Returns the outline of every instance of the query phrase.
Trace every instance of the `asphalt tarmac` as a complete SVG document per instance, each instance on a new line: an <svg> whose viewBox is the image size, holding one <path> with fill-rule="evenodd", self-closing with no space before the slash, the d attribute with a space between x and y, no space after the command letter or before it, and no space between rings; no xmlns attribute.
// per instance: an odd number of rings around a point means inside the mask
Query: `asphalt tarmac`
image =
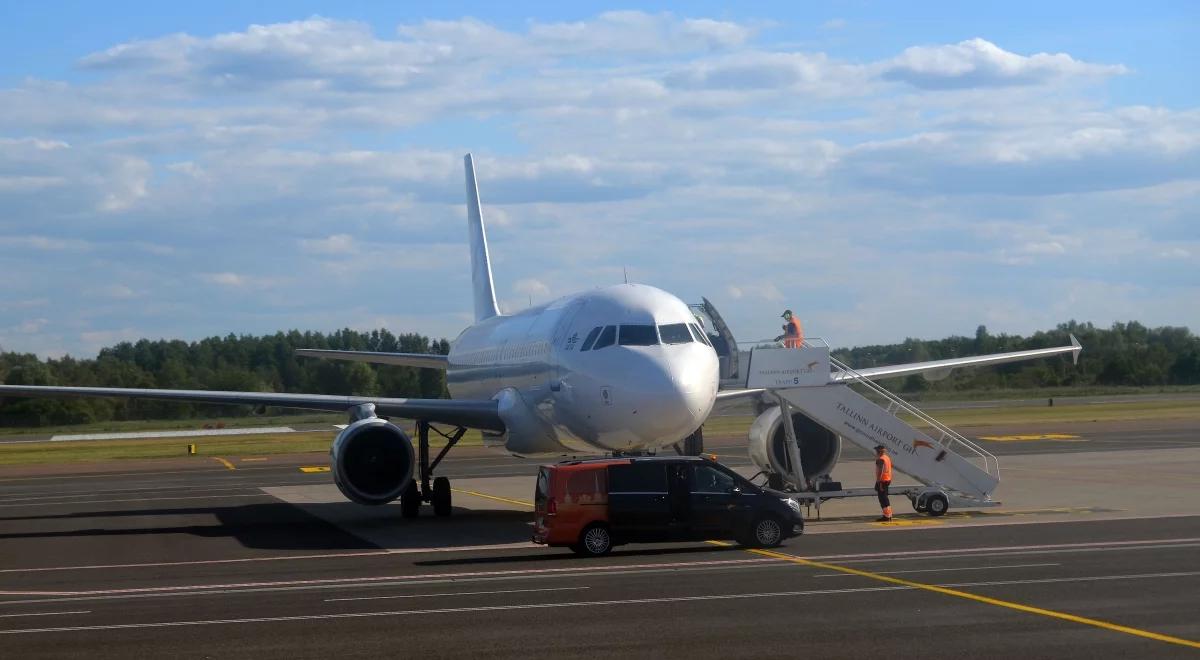
<svg viewBox="0 0 1200 660"><path fill-rule="evenodd" d="M1005 508L932 520L906 511L893 526L870 523L871 502L837 503L802 536L771 552L746 550L723 542L627 546L603 559L577 559L568 551L528 545L533 464L471 448L452 451L443 471L455 481L455 516L404 521L396 506L360 507L339 500L320 455L222 461L193 459L0 469L0 655L7 657L319 657L362 656L621 657L1026 658L1196 657L1200 652L1200 527L1194 475L1200 473L1200 430L1179 425L988 430L998 436L1078 435L1073 439L994 440L1005 472ZM745 466L744 449L733 439L714 439L708 448L730 465ZM847 473L868 469L847 452ZM1113 477L1129 471L1128 485Z"/></svg>

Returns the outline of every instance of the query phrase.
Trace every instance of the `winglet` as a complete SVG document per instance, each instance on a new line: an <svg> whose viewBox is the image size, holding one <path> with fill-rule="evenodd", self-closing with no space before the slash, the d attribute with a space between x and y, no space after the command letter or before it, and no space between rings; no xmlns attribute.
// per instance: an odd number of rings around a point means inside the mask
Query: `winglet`
<svg viewBox="0 0 1200 660"><path fill-rule="evenodd" d="M482 218L479 196L472 156L469 152L464 158L468 219L468 228L471 257L472 278L475 318L477 322L500 314L495 296L485 229Z"/></svg>
<svg viewBox="0 0 1200 660"><path fill-rule="evenodd" d="M1073 364L1077 366L1078 362L1079 356L1082 350L1082 346L1078 340L1073 334L1069 334L1071 341L1073 347L1075 347L1072 353Z"/></svg>

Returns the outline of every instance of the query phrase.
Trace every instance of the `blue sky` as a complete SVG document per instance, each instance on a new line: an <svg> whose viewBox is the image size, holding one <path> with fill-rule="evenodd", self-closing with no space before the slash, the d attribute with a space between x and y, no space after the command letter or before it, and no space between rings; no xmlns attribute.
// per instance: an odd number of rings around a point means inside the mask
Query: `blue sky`
<svg viewBox="0 0 1200 660"><path fill-rule="evenodd" d="M111 342L147 336L191 339L230 332L380 327L452 337L470 320L460 157L476 152L502 304L512 308L630 276L694 300L712 298L742 339L774 335L781 307L797 308L809 332L841 346L990 330L1026 333L1069 319L1200 326L1200 128L1197 11L1191 3L883 3L867 2L652 5L618 10L592 3L441 4L433 11L409 3L215 2L193 7L127 2L6 5L0 16L0 348L88 356Z"/></svg>

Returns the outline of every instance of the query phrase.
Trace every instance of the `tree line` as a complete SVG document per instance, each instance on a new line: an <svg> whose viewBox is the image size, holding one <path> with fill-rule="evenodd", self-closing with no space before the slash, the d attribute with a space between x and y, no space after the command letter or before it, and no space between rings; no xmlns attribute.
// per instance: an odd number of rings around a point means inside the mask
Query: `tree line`
<svg viewBox="0 0 1200 660"><path fill-rule="evenodd" d="M337 394L389 397L440 398L446 396L445 374L438 370L368 364L297 357L297 348L448 354L449 342L413 333L396 335L387 330L364 332L346 329L330 333L290 331L265 336L231 335L188 342L177 340L143 340L121 343L101 350L95 359L64 358L41 360L36 355L0 352L0 380L6 384L55 385ZM29 399L11 398L0 400L0 426L24 426L85 423L132 419L170 419L247 414L249 407L122 399Z"/></svg>
<svg viewBox="0 0 1200 660"><path fill-rule="evenodd" d="M365 332L346 329L331 333L288 331L265 336L231 335L188 342L177 340L145 340L126 342L101 350L95 359L60 358L43 360L34 355L0 351L0 381L8 384L55 385L343 394L369 396L438 398L446 396L445 374L438 370L299 358L296 348L447 354L450 342L412 333L396 335L384 329ZM868 346L837 350L834 355L856 368L1058 346L1069 344L1069 334L1076 335L1085 348L1077 367L1064 357L986 368L956 370L948 379L931 382L917 375L890 387L908 392L989 390L1102 386L1200 385L1200 339L1184 327L1149 328L1137 322L1115 323L1109 329L1073 321L1027 337L992 333L980 325L973 337L954 336L938 340L907 339L899 344ZM249 408L140 400L106 399L8 399L0 400L0 427L83 423L131 419L171 419L245 414Z"/></svg>
<svg viewBox="0 0 1200 660"><path fill-rule="evenodd" d="M1200 384L1200 338L1184 327L1149 328L1135 321L1114 323L1110 328L1099 328L1090 323L1071 321L1048 331L1039 331L1028 337L1004 334L993 335L981 324L973 337L953 336L938 340L907 339L898 344L859 347L834 351L834 356L857 368L1068 345L1073 333L1084 347L1077 366L1067 356L974 369L958 369L944 380L930 381L920 376L906 377L901 386L887 385L906 392L929 391L968 391L1070 387L1074 388L1127 386L1142 387Z"/></svg>

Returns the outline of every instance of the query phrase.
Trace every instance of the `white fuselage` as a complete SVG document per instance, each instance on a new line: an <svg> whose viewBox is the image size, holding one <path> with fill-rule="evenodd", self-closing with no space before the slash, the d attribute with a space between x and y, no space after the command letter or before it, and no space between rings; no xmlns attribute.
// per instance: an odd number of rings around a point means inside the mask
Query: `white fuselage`
<svg viewBox="0 0 1200 660"><path fill-rule="evenodd" d="M677 443L699 428L712 410L718 386L717 355L703 340L694 315L681 300L657 288L635 284L623 284L565 297L512 315L487 318L463 331L452 345L448 358L447 383L454 399L498 399L509 432L484 440L521 456L564 455L651 451Z"/></svg>

